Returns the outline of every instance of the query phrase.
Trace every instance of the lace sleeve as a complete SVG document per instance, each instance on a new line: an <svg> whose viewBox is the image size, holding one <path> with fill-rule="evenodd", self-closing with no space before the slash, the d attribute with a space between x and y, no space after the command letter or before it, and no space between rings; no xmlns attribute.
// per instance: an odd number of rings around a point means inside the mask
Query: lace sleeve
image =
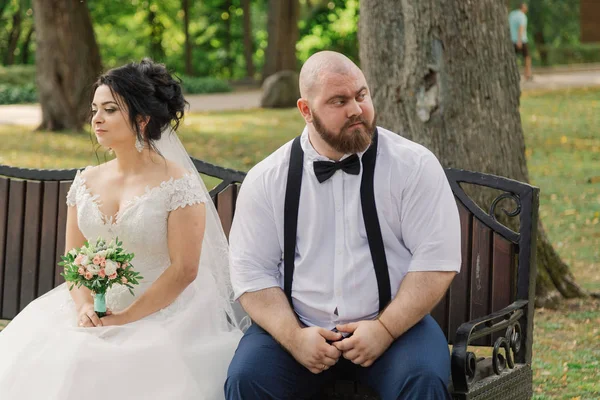
<svg viewBox="0 0 600 400"><path fill-rule="evenodd" d="M66 204L69 206L75 206L77 201L78 193L82 188L82 185L81 170L79 170L76 175L73 181L66 197Z"/></svg>
<svg viewBox="0 0 600 400"><path fill-rule="evenodd" d="M188 174L181 178L173 181L173 187L167 202L167 211L173 211L179 208L200 203L204 203L208 201L200 185L198 178L191 174Z"/></svg>

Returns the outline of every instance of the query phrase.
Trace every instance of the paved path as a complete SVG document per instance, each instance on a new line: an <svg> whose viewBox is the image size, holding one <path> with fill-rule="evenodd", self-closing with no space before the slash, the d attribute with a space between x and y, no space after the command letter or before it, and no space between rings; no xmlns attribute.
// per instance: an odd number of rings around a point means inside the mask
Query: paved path
<svg viewBox="0 0 600 400"><path fill-rule="evenodd" d="M186 97L190 105L190 112L203 112L248 109L260 107L261 90L246 90L220 94L190 95ZM534 69L534 77L533 81L522 82L522 91L541 90L546 90L600 86L600 67L593 70L542 73L536 75ZM41 110L38 104L16 105L0 106L0 125L23 125L34 126L39 124L41 120Z"/></svg>

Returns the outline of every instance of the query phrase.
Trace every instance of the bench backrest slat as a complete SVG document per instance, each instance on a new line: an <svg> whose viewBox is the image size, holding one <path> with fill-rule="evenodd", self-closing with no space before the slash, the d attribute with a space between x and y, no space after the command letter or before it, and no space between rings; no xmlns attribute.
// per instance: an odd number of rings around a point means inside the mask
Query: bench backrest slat
<svg viewBox="0 0 600 400"><path fill-rule="evenodd" d="M57 286L64 282L64 278L59 274L63 272L63 268L57 265L61 260L61 256L64 255L65 250L66 228L67 209L66 198L67 195L72 182L70 181L62 181L59 185L58 210L57 221L56 244L55 253L54 286Z"/></svg>
<svg viewBox="0 0 600 400"><path fill-rule="evenodd" d="M54 278L56 251L57 250L56 241L57 223L59 196L59 182L44 182L44 187L42 211L41 236L40 245L40 252L38 278L37 297L43 294L54 288Z"/></svg>
<svg viewBox="0 0 600 400"><path fill-rule="evenodd" d="M468 273L471 263L471 251L473 216L462 203L457 202L461 227L461 272L455 277L447 294L448 300L448 327L442 326L450 342L453 338L453 335L456 331L462 322L466 321L469 316L469 306L470 300L468 287L469 289L470 274Z"/></svg>
<svg viewBox="0 0 600 400"><path fill-rule="evenodd" d="M490 273L491 259L491 230L476 218L474 218L472 228L472 237L471 262L469 267L470 283L470 307L469 320L485 316L489 314ZM487 345L485 338L474 343L476 345Z"/></svg>
<svg viewBox="0 0 600 400"><path fill-rule="evenodd" d="M8 200L10 180L6 178L0 177L0 315L1 313L2 301L4 290L4 286L3 284L4 278L6 247L6 236L8 229Z"/></svg>
<svg viewBox="0 0 600 400"><path fill-rule="evenodd" d="M234 215L235 203L237 199L238 188L238 184L231 184L215 196L214 201L226 237L229 238L229 235Z"/></svg>
<svg viewBox="0 0 600 400"><path fill-rule="evenodd" d="M26 186L25 215L23 242L22 263L21 280L19 304L27 304L34 300L37 296L37 288L38 272L40 252L40 241L42 209L43 189L43 182L28 181Z"/></svg>
<svg viewBox="0 0 600 400"><path fill-rule="evenodd" d="M24 220L24 214L26 187L26 181L12 180L9 186L8 211L5 256L4 279L3 283L4 291L2 298L2 314L9 319L14 318L19 310L19 294L22 258Z"/></svg>

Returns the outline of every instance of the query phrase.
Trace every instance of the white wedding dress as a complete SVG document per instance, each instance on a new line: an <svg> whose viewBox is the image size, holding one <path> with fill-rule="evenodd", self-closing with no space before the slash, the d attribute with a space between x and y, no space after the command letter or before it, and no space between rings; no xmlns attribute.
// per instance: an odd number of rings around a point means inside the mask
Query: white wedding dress
<svg viewBox="0 0 600 400"><path fill-rule="evenodd" d="M0 400L53 399L61 400L82 399L90 400L153 399L222 399L227 370L242 333L228 322L225 312L219 304L215 277L201 262L197 279L168 307L141 320L121 326L78 328L75 307L65 283L29 304L0 334ZM191 172L178 179L171 179L133 199L114 218L106 218L99 209L99 196L91 194L79 172L67 197L67 204L77 206L79 229L89 241L99 237L110 239L118 236L127 251L135 253L133 265L145 277L134 290L136 297L146 291L170 264L167 242L167 219L170 211L197 203L210 201L197 176ZM107 293L107 306L114 311L122 310L136 299L123 286L117 285Z"/></svg>

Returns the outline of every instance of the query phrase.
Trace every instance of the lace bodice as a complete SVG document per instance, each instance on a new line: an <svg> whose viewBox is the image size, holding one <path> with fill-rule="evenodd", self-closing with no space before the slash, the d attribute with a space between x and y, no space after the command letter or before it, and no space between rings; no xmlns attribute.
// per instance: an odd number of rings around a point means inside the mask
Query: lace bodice
<svg viewBox="0 0 600 400"><path fill-rule="evenodd" d="M170 265L167 238L167 221L170 212L179 208L208 201L197 177L190 173L176 179L172 178L153 188L147 187L143 194L132 199L125 204L113 218L103 214L100 209L100 195L92 193L88 187L84 178L79 170L67 195L67 205L77 207L78 227L87 240L94 241L99 236L107 240L118 237L126 250L135 254L132 264L145 277L135 291L137 297ZM116 285L108 292L107 299L108 307L117 310L129 304L133 299L124 286Z"/></svg>

